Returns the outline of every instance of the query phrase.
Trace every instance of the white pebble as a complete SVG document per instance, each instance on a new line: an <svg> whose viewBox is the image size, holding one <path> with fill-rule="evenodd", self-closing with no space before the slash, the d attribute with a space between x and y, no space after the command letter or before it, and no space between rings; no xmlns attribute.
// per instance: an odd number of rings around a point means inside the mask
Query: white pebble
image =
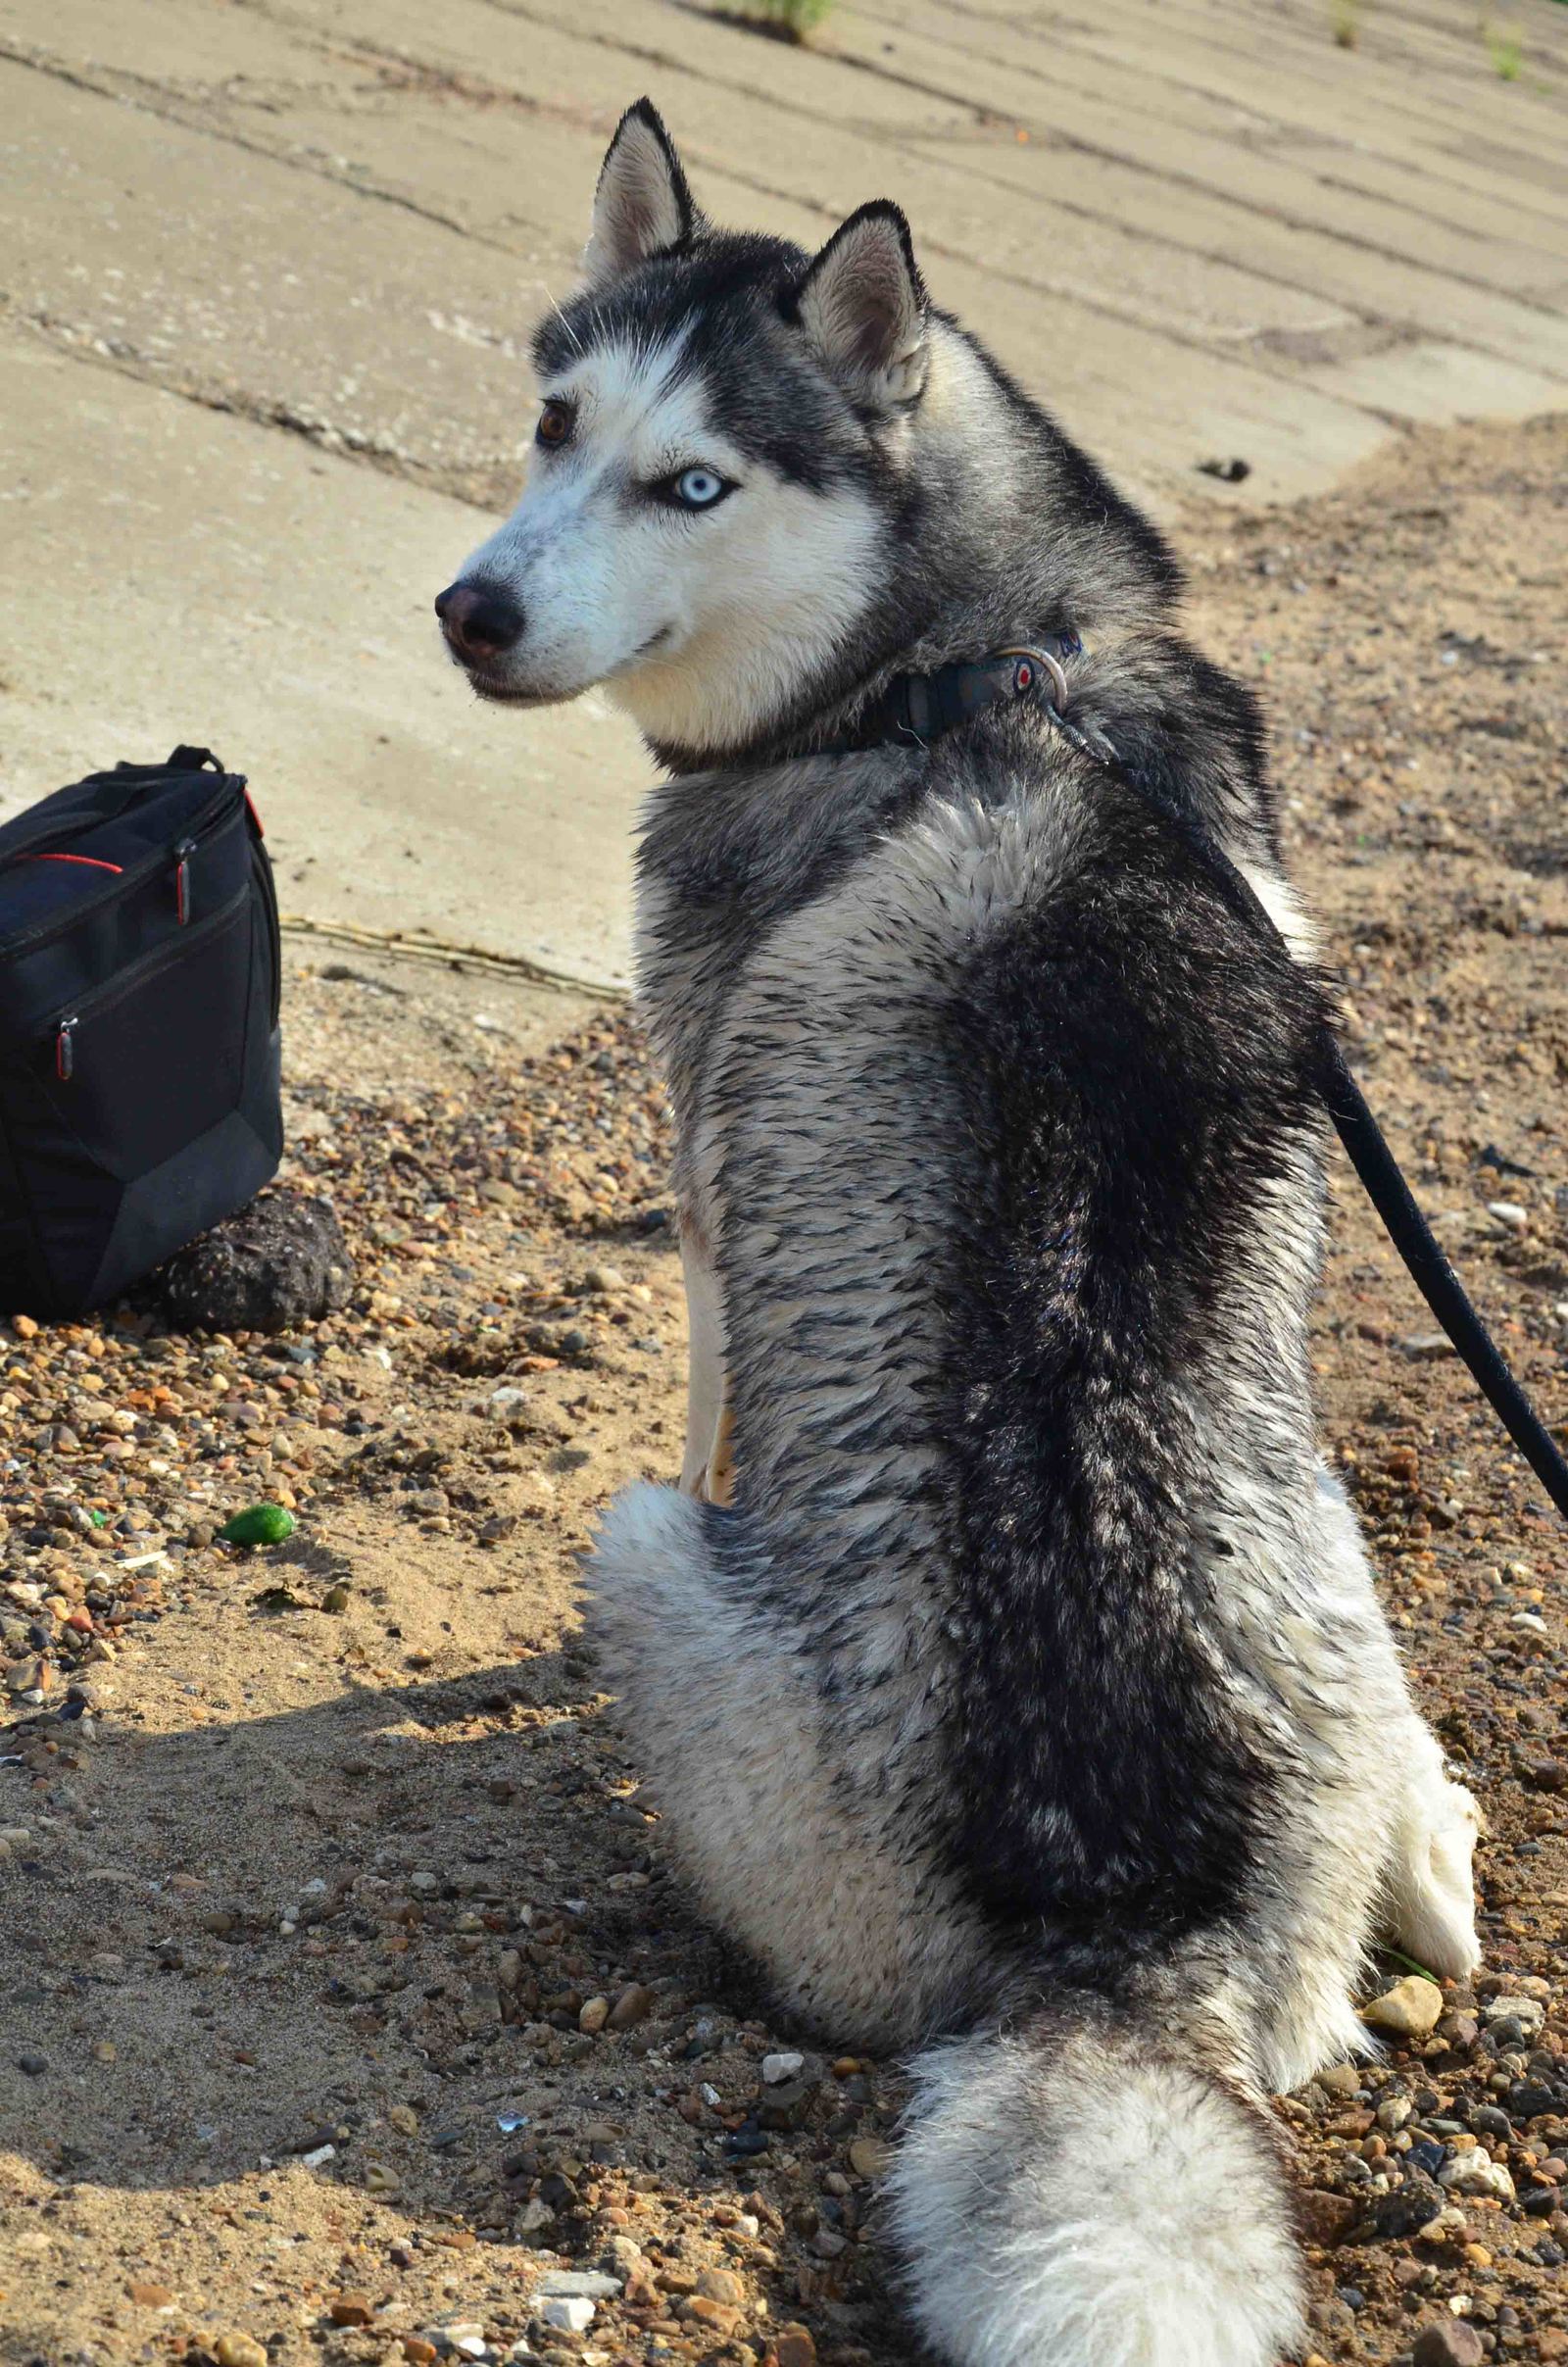
<svg viewBox="0 0 1568 2367"><path fill-rule="evenodd" d="M761 2068L762 2081L767 2085L778 2085L794 2078L804 2069L805 2059L803 2054L794 2051L771 2053L763 2057Z"/></svg>
<svg viewBox="0 0 1568 2367"><path fill-rule="evenodd" d="M1515 2198L1514 2183L1506 2167L1493 2159L1478 2145L1458 2153L1440 2170L1437 2181L1443 2188L1469 2194L1491 2194L1506 2201Z"/></svg>
<svg viewBox="0 0 1568 2367"><path fill-rule="evenodd" d="M1529 1218L1528 1210L1518 1204L1504 1201L1488 1204L1487 1212L1494 1218L1513 1230L1522 1231L1528 1226Z"/></svg>
<svg viewBox="0 0 1568 2367"><path fill-rule="evenodd" d="M596 2316L596 2303L584 2295L552 2296L545 2300L539 2314L545 2324L574 2333L585 2332Z"/></svg>
<svg viewBox="0 0 1568 2367"><path fill-rule="evenodd" d="M1521 1995L1499 1995L1492 1997L1482 2006L1482 2019L1489 2025L1505 2018L1516 2019L1528 2037L1540 2033L1545 2018L1545 2009L1543 2001Z"/></svg>

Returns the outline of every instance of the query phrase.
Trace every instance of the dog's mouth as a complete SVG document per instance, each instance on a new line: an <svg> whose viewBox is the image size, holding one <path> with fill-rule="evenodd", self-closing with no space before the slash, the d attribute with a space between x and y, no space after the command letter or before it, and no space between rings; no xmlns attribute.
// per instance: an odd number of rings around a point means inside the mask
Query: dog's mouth
<svg viewBox="0 0 1568 2367"><path fill-rule="evenodd" d="M562 694L547 692L530 692L511 687L487 677L470 667L466 669L472 689L478 698L488 703L527 708L557 704Z"/></svg>
<svg viewBox="0 0 1568 2367"><path fill-rule="evenodd" d="M568 689L555 687L528 689L508 680L504 673L490 669L484 660L467 658L448 644L448 653L454 665L464 673L476 697L487 703L528 709L560 704L579 695L595 684L587 682ZM657 628L639 645L597 680L608 681L630 672L672 640L674 628L667 624Z"/></svg>

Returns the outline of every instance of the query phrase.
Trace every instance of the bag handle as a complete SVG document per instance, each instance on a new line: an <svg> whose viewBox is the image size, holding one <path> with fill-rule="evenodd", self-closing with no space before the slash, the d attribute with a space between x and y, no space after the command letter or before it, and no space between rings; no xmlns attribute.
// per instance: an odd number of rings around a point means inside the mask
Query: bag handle
<svg viewBox="0 0 1568 2367"><path fill-rule="evenodd" d="M164 764L118 764L111 774L87 775L84 780L107 779L121 782L127 791L117 805L63 821L57 818L41 822L25 834L0 846L0 870L23 860L43 846L69 839L118 818L151 786L172 774L211 771L220 778L227 777L220 759L209 749L180 743Z"/></svg>

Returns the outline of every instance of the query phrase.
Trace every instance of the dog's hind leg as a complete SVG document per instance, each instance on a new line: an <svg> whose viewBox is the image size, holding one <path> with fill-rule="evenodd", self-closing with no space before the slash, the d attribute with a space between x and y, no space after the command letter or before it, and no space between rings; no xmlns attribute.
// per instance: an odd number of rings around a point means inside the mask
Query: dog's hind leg
<svg viewBox="0 0 1568 2367"><path fill-rule="evenodd" d="M819 1642L785 1583L788 1540L755 1533L749 1514L705 1504L671 1488L635 1485L611 1504L587 1568L587 1634L598 1649L604 1684L619 1697L615 1713L662 1814L662 1831L708 1912L762 1965L782 2004L849 2043L899 2044L932 2016L961 1977L977 1942L976 1922L955 1880L899 1845L891 1827L905 1784L915 1782L929 1721L882 1686L825 1685Z"/></svg>

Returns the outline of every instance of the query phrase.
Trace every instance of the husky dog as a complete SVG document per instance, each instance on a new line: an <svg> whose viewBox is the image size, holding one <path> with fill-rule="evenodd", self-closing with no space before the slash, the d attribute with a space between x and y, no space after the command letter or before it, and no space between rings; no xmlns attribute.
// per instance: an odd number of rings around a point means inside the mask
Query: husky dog
<svg viewBox="0 0 1568 2367"><path fill-rule="evenodd" d="M899 209L865 205L817 253L708 223L648 103L624 117L602 168L581 288L537 330L538 444L523 500L437 603L451 649L480 695L528 707L603 686L639 723L660 765L640 853L640 993L676 1110L678 1201L691 1313L690 1439L681 1488L632 1487L608 1511L590 1572L604 1667L706 1910L763 1966L781 2005L838 2046L911 2049L915 2090L890 2193L914 2316L935 2353L963 2367L1269 2367L1302 2336L1302 2285L1272 2095L1368 2044L1350 2000L1379 1932L1447 1976L1476 1965L1470 1862L1477 1816L1413 1707L1349 1506L1316 1455L1307 1328L1323 1235L1325 1128L1311 1078L1325 996L1282 863L1255 705L1181 637L1178 569L1160 538L967 331L928 302ZM988 704L939 737L877 729L891 684L1055 639L1069 738L1034 703ZM1291 942L1247 926L1144 783L1239 864Z"/></svg>

